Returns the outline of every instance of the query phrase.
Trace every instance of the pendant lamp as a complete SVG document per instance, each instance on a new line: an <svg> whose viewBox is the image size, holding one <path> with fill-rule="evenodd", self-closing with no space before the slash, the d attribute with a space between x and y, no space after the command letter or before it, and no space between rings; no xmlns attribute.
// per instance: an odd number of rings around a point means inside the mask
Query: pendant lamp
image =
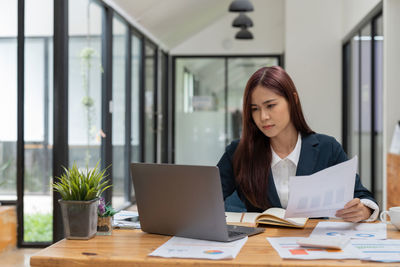
<svg viewBox="0 0 400 267"><path fill-rule="evenodd" d="M238 17L236 17L232 23L232 26L235 27L240 27L238 28L244 27L248 28L253 26L253 22L252 21L248 16L243 13L240 13Z"/></svg>
<svg viewBox="0 0 400 267"><path fill-rule="evenodd" d="M250 12L254 10L254 8L252 4L249 0L235 0L230 4L229 9L229 11L232 12Z"/></svg>
<svg viewBox="0 0 400 267"><path fill-rule="evenodd" d="M236 39L247 40L253 39L253 36L251 32L247 30L247 28L246 27L242 27L241 29L235 36Z"/></svg>

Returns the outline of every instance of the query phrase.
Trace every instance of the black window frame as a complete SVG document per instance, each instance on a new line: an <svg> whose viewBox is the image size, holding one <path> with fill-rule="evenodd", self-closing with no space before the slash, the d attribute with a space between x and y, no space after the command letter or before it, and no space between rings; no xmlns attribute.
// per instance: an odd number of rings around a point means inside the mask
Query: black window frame
<svg viewBox="0 0 400 267"><path fill-rule="evenodd" d="M376 175L376 143L377 145L375 118L377 108L375 104L375 94L376 90L375 85L375 38L377 30L376 22L378 18L383 17L383 5L381 1L364 17L342 41L342 143L344 151L348 154L351 145L348 141L349 130L349 118L351 115L351 111L349 108L351 105L348 94L351 89L350 80L351 82L351 57L352 51L351 40L357 36L360 40L358 47L358 61L357 63L359 67L358 80L358 87L359 97L358 101L359 109L358 141L359 173L362 181L362 168L361 139L362 132L361 127L361 66L362 62L361 55L361 32L366 26L371 25L371 34L370 32L371 44L370 52L371 60L370 79L371 113L371 131L371 159L369 163L371 176L371 193L375 196L377 190L376 185L377 176Z"/></svg>
<svg viewBox="0 0 400 267"><path fill-rule="evenodd" d="M154 81L155 91L154 114L155 118L154 123L157 128L157 84L159 72L157 56L161 47L109 5L100 0L90 0L102 8L102 17L101 50L103 71L101 85L102 95L101 120L102 130L107 134L107 138L102 138L101 149L101 168L107 168L111 184L112 182L112 115L109 111L109 106L112 99L112 20L115 14L127 25L126 37L125 94L126 115L125 126L125 154L124 183L125 187L124 193L128 200L121 209L135 203L135 199L131 197L132 189L129 166L131 159L131 116L132 106L131 93L132 85L131 74L132 34L141 39L142 62L145 58L145 43L151 44L155 51ZM54 44L53 51L53 81L54 85L53 92L53 99L54 107L53 111L47 109L45 116L49 117L49 112L53 112L53 134L54 138L53 151L53 160L50 164L53 168L53 178L61 175L63 171L62 166L69 166L68 127L68 49L69 45L68 20L69 1L54 0L54 27L53 40ZM24 188L24 101L25 93L24 89L25 45L25 0L18 0L17 68L17 124L18 128L17 137L17 175L16 179L17 201L1 201L2 205L17 205L17 247L43 248L64 238L64 233L60 208L58 202L60 196L58 192L53 192L53 242L23 242L24 230L23 214ZM140 68L140 99L139 103L140 117L140 161L144 160L145 145L142 141L144 137L143 117L144 113L144 65L141 61ZM111 203L112 199L112 193L110 189L104 194L105 200ZM155 158L158 153L155 149ZM169 77L169 72L164 75ZM168 92L169 83L166 88Z"/></svg>

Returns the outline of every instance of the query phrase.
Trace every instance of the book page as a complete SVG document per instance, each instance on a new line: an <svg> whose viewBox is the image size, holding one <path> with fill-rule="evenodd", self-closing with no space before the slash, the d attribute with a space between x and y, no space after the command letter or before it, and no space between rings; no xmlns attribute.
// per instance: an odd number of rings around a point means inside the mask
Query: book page
<svg viewBox="0 0 400 267"><path fill-rule="evenodd" d="M255 223L255 220L258 215L260 215L260 213L254 212L247 212L249 213L244 213L244 215L242 219L242 222L245 223Z"/></svg>
<svg viewBox="0 0 400 267"><path fill-rule="evenodd" d="M225 212L226 220L227 224L228 222L231 223L240 223L242 218L243 213L241 212Z"/></svg>
<svg viewBox="0 0 400 267"><path fill-rule="evenodd" d="M279 208L270 208L268 209L261 214L269 214L276 217L283 219L285 215L285 209Z"/></svg>
<svg viewBox="0 0 400 267"><path fill-rule="evenodd" d="M267 220L274 221L280 221L287 222L287 224L292 224L298 226L304 226L308 219L309 218L284 218L285 216L285 209L279 208L269 208L269 209L263 212L262 214L268 216ZM263 220L264 219L262 215L259 220ZM278 218L279 219L274 219L274 217Z"/></svg>
<svg viewBox="0 0 400 267"><path fill-rule="evenodd" d="M309 218L286 218L285 220L295 225L302 226L304 226L308 219Z"/></svg>

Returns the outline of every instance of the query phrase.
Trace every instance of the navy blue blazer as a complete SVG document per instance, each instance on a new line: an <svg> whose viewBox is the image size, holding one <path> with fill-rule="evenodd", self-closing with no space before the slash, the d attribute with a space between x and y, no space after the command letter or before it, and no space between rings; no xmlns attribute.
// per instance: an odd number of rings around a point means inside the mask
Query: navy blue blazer
<svg viewBox="0 0 400 267"><path fill-rule="evenodd" d="M302 141L301 150L296 172L296 176L306 175L310 175L321 170L345 161L348 159L341 145L332 137L321 134L312 134L302 137ZM228 145L225 152L217 165L219 168L223 192L224 200L232 194L236 190L240 199L242 200L245 205L248 212L262 212L263 210L253 206L242 193L239 186L236 183L232 163L234 153L239 143L239 139ZM273 178L272 172L270 169L268 180L268 189L266 193L269 202L272 207L281 207L280 199L277 193ZM376 202L371 193L362 185L358 173L356 177L354 193L354 198L369 199Z"/></svg>

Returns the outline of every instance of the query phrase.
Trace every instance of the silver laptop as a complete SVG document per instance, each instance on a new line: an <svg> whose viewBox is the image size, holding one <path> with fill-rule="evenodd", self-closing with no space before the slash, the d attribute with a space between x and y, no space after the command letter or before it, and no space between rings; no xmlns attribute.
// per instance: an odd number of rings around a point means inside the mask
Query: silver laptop
<svg viewBox="0 0 400 267"><path fill-rule="evenodd" d="M196 166L164 164L131 163L131 172L138 210L141 227L144 232L166 235L171 235L183 237L217 241L231 241L239 239L245 236L259 233L264 231L264 228L249 227L228 225L226 223L222 191L218 168L214 166Z"/></svg>

